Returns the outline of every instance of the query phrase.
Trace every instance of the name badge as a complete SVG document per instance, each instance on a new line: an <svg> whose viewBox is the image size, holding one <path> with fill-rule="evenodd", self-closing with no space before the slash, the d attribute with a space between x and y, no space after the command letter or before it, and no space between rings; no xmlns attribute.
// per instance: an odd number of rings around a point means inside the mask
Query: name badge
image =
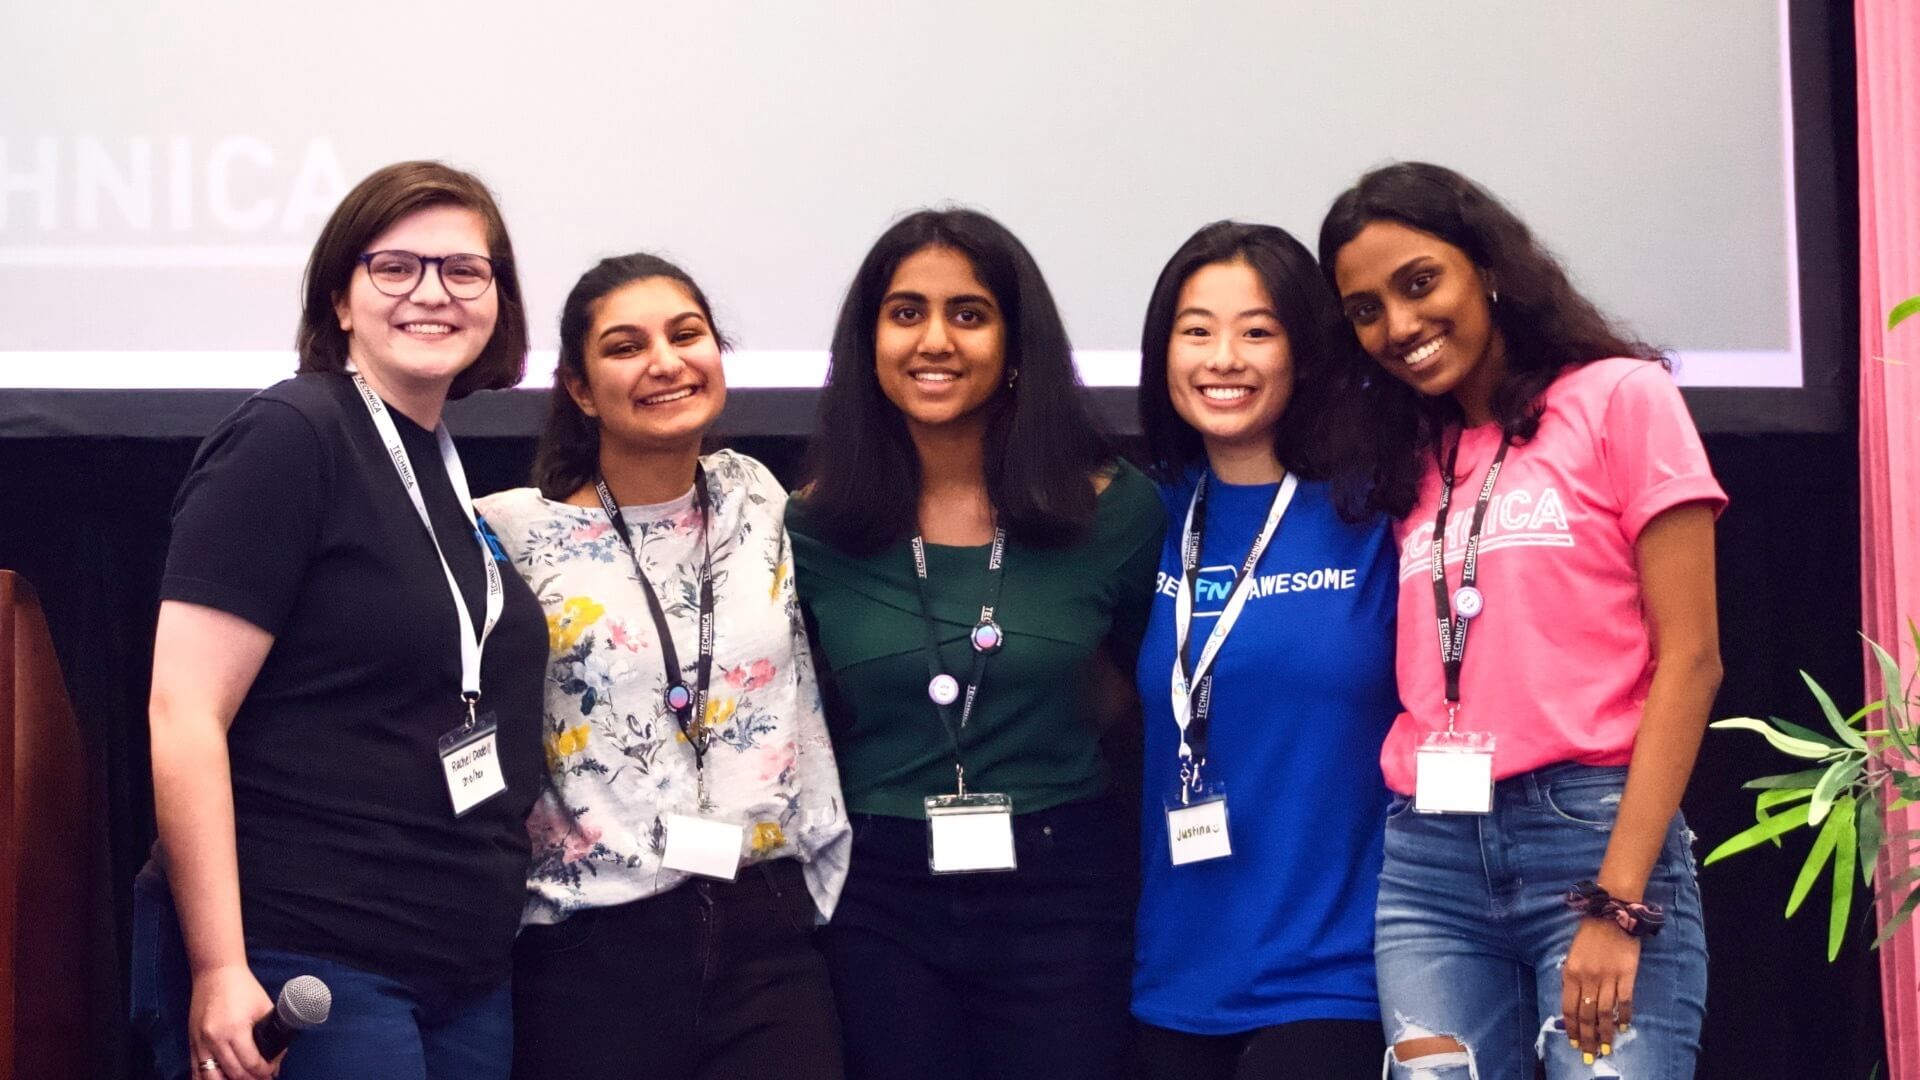
<svg viewBox="0 0 1920 1080"><path fill-rule="evenodd" d="M928 797L924 800L929 830L929 868L936 874L1001 871L1017 869L1011 822L1012 807L1010 798L1003 794L970 794Z"/></svg>
<svg viewBox="0 0 1920 1080"><path fill-rule="evenodd" d="M497 750L497 727L493 713L487 713L470 725L460 725L439 739L439 754L451 798L455 817L460 817L478 805L506 790Z"/></svg>
<svg viewBox="0 0 1920 1080"><path fill-rule="evenodd" d="M665 817L666 847L662 860L663 868L725 881L735 881L741 861L745 831L742 825L692 815L669 814Z"/></svg>
<svg viewBox="0 0 1920 1080"><path fill-rule="evenodd" d="M1491 811L1493 794L1494 737L1489 732L1437 732L1428 735L1416 752L1416 775L1414 811L1424 813L1484 814Z"/></svg>
<svg viewBox="0 0 1920 1080"><path fill-rule="evenodd" d="M1182 802L1177 797L1169 800L1166 815L1171 865L1178 866L1230 857L1231 852L1226 799L1223 792L1214 792Z"/></svg>

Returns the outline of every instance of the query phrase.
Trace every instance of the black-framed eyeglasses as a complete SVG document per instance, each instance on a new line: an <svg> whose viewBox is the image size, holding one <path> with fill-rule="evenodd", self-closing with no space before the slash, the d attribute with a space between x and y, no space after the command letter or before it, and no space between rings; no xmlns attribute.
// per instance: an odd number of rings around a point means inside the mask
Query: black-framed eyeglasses
<svg viewBox="0 0 1920 1080"><path fill-rule="evenodd" d="M465 253L436 257L430 257L403 250L385 250L361 254L357 260L366 266L370 281L380 293L394 297L407 297L417 290L427 266L434 266L443 289L452 297L463 300L474 300L484 295L494 280L494 262L486 256Z"/></svg>

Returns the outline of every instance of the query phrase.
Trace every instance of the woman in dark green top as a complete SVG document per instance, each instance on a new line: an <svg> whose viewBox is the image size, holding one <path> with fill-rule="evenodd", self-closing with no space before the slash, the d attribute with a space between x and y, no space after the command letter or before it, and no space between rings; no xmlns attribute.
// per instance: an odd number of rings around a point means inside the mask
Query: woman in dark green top
<svg viewBox="0 0 1920 1080"><path fill-rule="evenodd" d="M818 639L831 728L855 830L851 875L826 939L852 1080L893 1077L1013 1080L1117 1077L1124 1066L1129 1041L1128 988L1136 867L1137 779L1132 761L1117 785L1101 738L1119 717L1126 740L1138 737L1127 684L1152 594L1165 516L1151 483L1113 455L1089 416L1058 311L1031 255L1002 225L974 211L915 212L886 231L863 262L840 312L812 460L812 486L788 507L799 591Z"/></svg>

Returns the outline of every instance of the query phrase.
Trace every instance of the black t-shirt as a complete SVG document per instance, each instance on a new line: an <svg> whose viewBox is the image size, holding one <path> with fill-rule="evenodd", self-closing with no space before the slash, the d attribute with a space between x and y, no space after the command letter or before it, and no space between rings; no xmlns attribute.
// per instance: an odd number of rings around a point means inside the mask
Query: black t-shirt
<svg viewBox="0 0 1920 1080"><path fill-rule="evenodd" d="M524 901L529 845L524 823L544 775L539 730L548 636L540 605L502 554L504 609L482 655L482 711L497 716L499 758L507 790L456 819L438 753L439 738L461 723L459 624L435 549L349 377L308 373L253 396L207 437L177 498L162 597L228 611L276 635L271 649L228 733L244 929L248 945L324 957L419 985L466 987L505 979ZM390 409L476 629L484 623L485 576L478 547L431 433Z"/></svg>

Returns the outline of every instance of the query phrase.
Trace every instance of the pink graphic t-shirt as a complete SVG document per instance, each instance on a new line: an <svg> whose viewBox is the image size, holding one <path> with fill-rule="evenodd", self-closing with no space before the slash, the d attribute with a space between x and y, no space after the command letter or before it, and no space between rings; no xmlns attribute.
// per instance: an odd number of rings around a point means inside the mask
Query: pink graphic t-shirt
<svg viewBox="0 0 1920 1080"><path fill-rule="evenodd" d="M1653 668L1634 546L1644 526L1661 512L1689 502L1708 502L1717 514L1726 502L1678 388L1660 364L1623 358L1594 362L1565 373L1547 389L1537 437L1508 451L1485 517L1476 570L1485 610L1471 622L1461 677L1459 730L1489 732L1496 738L1494 776L1501 779L1560 762L1624 766L1630 759ZM1403 708L1382 749L1382 766L1389 788L1412 795L1417 747L1428 733L1445 730L1447 709L1431 568L1432 543L1441 487L1438 465L1429 462L1413 511L1394 529L1400 548L1397 675ZM1463 432L1444 546L1448 595L1457 589L1474 506L1502 433L1495 423Z"/></svg>

